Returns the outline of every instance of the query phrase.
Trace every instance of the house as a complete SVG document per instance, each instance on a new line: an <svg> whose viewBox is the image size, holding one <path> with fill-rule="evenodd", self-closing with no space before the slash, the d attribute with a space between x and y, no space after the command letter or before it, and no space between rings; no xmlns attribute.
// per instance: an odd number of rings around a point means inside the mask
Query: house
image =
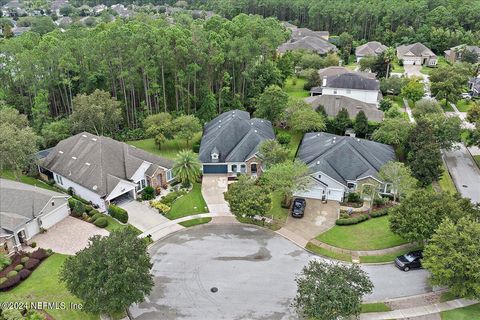
<svg viewBox="0 0 480 320"><path fill-rule="evenodd" d="M205 125L199 151L199 158L202 163L202 168L203 174L224 174L232 177L236 177L238 173L244 173L248 175L255 176L260 175L263 171L262 159L258 149L261 143L269 139L275 139L275 134L271 122L267 120L255 118L250 118L249 112L238 110L234 110L223 113Z"/></svg>
<svg viewBox="0 0 480 320"><path fill-rule="evenodd" d="M39 160L39 168L42 178L48 180L54 180L58 186L75 194L90 202L102 211L106 211L109 204L135 199L137 194L147 186L155 188L166 188L173 179L172 168L173 162L168 160L107 137L97 136L86 132L82 132L59 142L48 154Z"/></svg>
<svg viewBox="0 0 480 320"><path fill-rule="evenodd" d="M277 49L277 51L280 55L289 51L301 50L305 50L314 52L320 55L325 55L329 53L338 51L337 47L326 40L320 37L312 36L307 36L300 38L293 38L289 41L280 45Z"/></svg>
<svg viewBox="0 0 480 320"><path fill-rule="evenodd" d="M309 198L327 200L342 201L349 192L361 192L363 184L373 184L379 193L388 194L391 187L379 180L378 175L380 168L388 162L395 160L395 153L393 147L380 143L348 136L340 136L332 134L311 132L304 135L297 154L297 159L307 164L309 168L311 183L307 191L296 192L295 196Z"/></svg>
<svg viewBox="0 0 480 320"><path fill-rule="evenodd" d="M480 95L480 76L476 76L478 77L470 78L468 82L469 93L470 93L472 97L479 97Z"/></svg>
<svg viewBox="0 0 480 320"><path fill-rule="evenodd" d="M365 103L377 105L378 101L382 98L379 88L379 81L363 75L363 74L355 72L349 72L325 78L322 79L321 94L326 95L342 96L354 99ZM318 90L318 88L313 88L314 90Z"/></svg>
<svg viewBox="0 0 480 320"><path fill-rule="evenodd" d="M367 103L354 99L345 96L333 95L319 95L305 98L304 101L311 105L314 110L317 110L322 105L328 116L335 117L342 108L346 109L349 114L350 118L355 118L357 114L361 111L363 111L367 117L369 121L379 122L383 121L384 117L384 113L378 109L376 104Z"/></svg>
<svg viewBox="0 0 480 320"><path fill-rule="evenodd" d="M358 47L355 50L356 59L357 63L364 57L369 56L377 56L384 52L388 47L376 41L370 41L365 44Z"/></svg>
<svg viewBox="0 0 480 320"><path fill-rule="evenodd" d="M416 65L435 66L437 63L437 56L427 47L423 44L418 42L413 44L407 45L402 45L397 48L397 55L398 59L402 60L404 65Z"/></svg>
<svg viewBox="0 0 480 320"><path fill-rule="evenodd" d="M0 251L13 252L20 249L22 244L27 244L29 240L43 229L48 229L69 215L70 211L68 205L68 195L52 191L18 182L0 178Z"/></svg>
<svg viewBox="0 0 480 320"><path fill-rule="evenodd" d="M318 74L320 79L322 79L322 86L312 87L310 91L311 96L320 95L322 94L322 90L323 86L327 83L329 78L332 78L339 75L349 73L355 73L360 75L363 77L371 79L376 79L376 74L369 72L363 72L353 71L341 66L331 66L326 68L318 70Z"/></svg>
<svg viewBox="0 0 480 320"><path fill-rule="evenodd" d="M478 57L478 62L480 62L480 47L476 46L462 45L458 45L460 46L453 47L448 50L444 50L445 58L452 63L454 63L458 60L462 60L463 52L468 51L476 53Z"/></svg>
<svg viewBox="0 0 480 320"><path fill-rule="evenodd" d="M322 39L328 41L329 39L329 32L327 31L314 31L307 28L300 28L296 27L294 28L289 28L292 32L291 37L291 39L295 41L301 39L305 37L314 37Z"/></svg>

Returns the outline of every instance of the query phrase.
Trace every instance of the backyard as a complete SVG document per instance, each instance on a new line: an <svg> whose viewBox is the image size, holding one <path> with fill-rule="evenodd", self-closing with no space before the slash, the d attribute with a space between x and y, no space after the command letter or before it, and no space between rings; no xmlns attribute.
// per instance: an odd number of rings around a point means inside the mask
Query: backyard
<svg viewBox="0 0 480 320"><path fill-rule="evenodd" d="M30 177L20 173L18 173L18 180L17 179L14 174L13 171L9 170L2 170L4 171L0 171L0 177L5 179L19 181L20 182L31 185L58 192L58 190L54 187L44 182L33 177Z"/></svg>
<svg viewBox="0 0 480 320"><path fill-rule="evenodd" d="M171 220L172 220L191 215L209 212L204 199L201 193L201 187L200 183L195 183L191 191L187 194L180 197L174 201L169 212L164 216Z"/></svg>
<svg viewBox="0 0 480 320"><path fill-rule="evenodd" d="M13 289L7 292L3 292L0 296L0 301L10 301L25 302L29 301L36 302L40 301L51 302L65 302L67 305L65 310L52 308L47 310L50 315L56 319L75 320L92 319L99 319L98 316L69 308L69 303L82 303L79 299L73 296L59 280L59 275L61 267L68 256L59 254L54 254L49 257L33 272L29 278Z"/></svg>
<svg viewBox="0 0 480 320"><path fill-rule="evenodd" d="M457 109L461 112L467 112L469 111L471 107L475 105L475 102L474 102L470 100L466 100L462 99L458 101L457 100L456 105Z"/></svg>
<svg viewBox="0 0 480 320"><path fill-rule="evenodd" d="M316 239L327 244L340 248L354 250L375 250L394 247L408 242L397 235L393 234L389 228L388 221L388 216L382 216L384 217L374 218L358 224L346 226L335 226L326 232L319 235Z"/></svg>
<svg viewBox="0 0 480 320"><path fill-rule="evenodd" d="M168 140L162 144L160 150L157 146L153 138L143 139L144 140L129 141L125 142L138 148L159 156L174 160L176 156L179 151L185 149L190 149L194 141L199 141L202 133L198 132L195 136L190 143L189 148L185 140L176 139Z"/></svg>
<svg viewBox="0 0 480 320"><path fill-rule="evenodd" d="M290 130L287 129L275 128L277 137L279 133L286 133L290 135L291 139L288 145L286 145L290 152L290 156L292 160L295 159L295 156L298 148L303 137L303 133L301 132L297 132Z"/></svg>
<svg viewBox="0 0 480 320"><path fill-rule="evenodd" d="M301 98L307 97L311 94L306 90L304 88L304 84L308 81L304 80L306 79L294 77L289 77L291 78L286 79L285 83L284 90L290 97Z"/></svg>

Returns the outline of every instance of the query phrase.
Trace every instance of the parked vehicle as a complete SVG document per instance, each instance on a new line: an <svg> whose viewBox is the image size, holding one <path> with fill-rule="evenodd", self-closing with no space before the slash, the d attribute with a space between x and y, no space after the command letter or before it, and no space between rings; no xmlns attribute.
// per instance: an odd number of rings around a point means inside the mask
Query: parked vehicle
<svg viewBox="0 0 480 320"><path fill-rule="evenodd" d="M304 212L306 207L306 200L302 198L295 198L293 202L291 211L292 217L298 218L302 218L304 216Z"/></svg>
<svg viewBox="0 0 480 320"><path fill-rule="evenodd" d="M460 97L463 99L470 100L472 98L470 93L461 93Z"/></svg>
<svg viewBox="0 0 480 320"><path fill-rule="evenodd" d="M423 252L420 250L416 251L413 251L397 257L395 260L395 264L399 269L407 272L408 271L412 269L415 269L422 268L421 261L423 257Z"/></svg>

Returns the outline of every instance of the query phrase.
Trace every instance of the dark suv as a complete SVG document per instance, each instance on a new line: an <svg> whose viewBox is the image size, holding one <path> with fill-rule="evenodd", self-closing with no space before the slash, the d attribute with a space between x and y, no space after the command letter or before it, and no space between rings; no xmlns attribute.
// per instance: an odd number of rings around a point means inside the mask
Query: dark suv
<svg viewBox="0 0 480 320"><path fill-rule="evenodd" d="M395 265L400 269L404 271L408 271L411 269L420 268L422 267L421 262L421 261L423 257L423 252L420 250L416 251L413 251L403 255L399 256L395 259Z"/></svg>
<svg viewBox="0 0 480 320"><path fill-rule="evenodd" d="M304 215L304 213L306 205L306 200L302 198L295 198L293 202L291 211L292 217L298 218L302 218Z"/></svg>

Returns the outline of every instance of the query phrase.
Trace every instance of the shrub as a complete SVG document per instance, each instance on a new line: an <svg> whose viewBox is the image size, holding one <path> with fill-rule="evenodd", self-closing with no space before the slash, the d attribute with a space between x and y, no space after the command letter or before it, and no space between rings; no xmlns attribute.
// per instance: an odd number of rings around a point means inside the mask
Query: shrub
<svg viewBox="0 0 480 320"><path fill-rule="evenodd" d="M85 212L88 214L93 210L95 209L90 205L86 205L88 206L85 206Z"/></svg>
<svg viewBox="0 0 480 320"><path fill-rule="evenodd" d="M389 198L379 197L375 197L373 203L373 204L378 206L385 205L387 203L388 199Z"/></svg>
<svg viewBox="0 0 480 320"><path fill-rule="evenodd" d="M30 258L25 264L25 268L31 271L32 271L39 265L40 261L40 260L34 258Z"/></svg>
<svg viewBox="0 0 480 320"><path fill-rule="evenodd" d="M94 225L101 228L105 228L108 224L108 219L107 221L106 217L101 217L97 219L96 219L94 223Z"/></svg>
<svg viewBox="0 0 480 320"><path fill-rule="evenodd" d="M174 201L179 197L184 194L183 191L175 191L169 193L160 200L160 202L168 206L171 206Z"/></svg>
<svg viewBox="0 0 480 320"><path fill-rule="evenodd" d="M1 284L8 280L8 278L6 277L1 277L0 280L0 284Z"/></svg>
<svg viewBox="0 0 480 320"><path fill-rule="evenodd" d="M369 219L369 216L365 214L355 217L351 218L345 218L337 219L336 222L337 225L350 225L357 224L364 221Z"/></svg>
<svg viewBox="0 0 480 320"><path fill-rule="evenodd" d="M373 218L384 216L388 214L388 208L384 208L376 211L371 212L370 215Z"/></svg>
<svg viewBox="0 0 480 320"><path fill-rule="evenodd" d="M47 249L46 252L47 257L52 255L53 253L52 249Z"/></svg>
<svg viewBox="0 0 480 320"><path fill-rule="evenodd" d="M19 271L23 269L25 267L21 264L17 264L19 265L16 265L14 269L15 271Z"/></svg>
<svg viewBox="0 0 480 320"><path fill-rule="evenodd" d="M114 218L118 220L123 223L127 223L128 221L128 212L122 208L119 207L115 205L110 205L108 208L108 213Z"/></svg>
<svg viewBox="0 0 480 320"><path fill-rule="evenodd" d="M81 202L75 199L71 198L68 200L72 215L76 217L80 217L85 211L85 205Z"/></svg>
<svg viewBox="0 0 480 320"><path fill-rule="evenodd" d="M100 213L98 210L94 209L92 210L91 211L87 213L89 217L92 217L97 214L101 214Z"/></svg>
<svg viewBox="0 0 480 320"><path fill-rule="evenodd" d="M40 248L33 252L32 252L30 257L34 259L42 260L46 258L47 256L45 249Z"/></svg>
<svg viewBox="0 0 480 320"><path fill-rule="evenodd" d="M21 258L21 263L24 264L29 260L29 257L27 256Z"/></svg>
<svg viewBox="0 0 480 320"><path fill-rule="evenodd" d="M32 272L27 269L21 269L23 270L19 271L18 275L20 276L21 280L23 280L27 278L28 278L28 277L31 273Z"/></svg>
<svg viewBox="0 0 480 320"><path fill-rule="evenodd" d="M280 144L285 145L289 144L291 140L291 135L285 132L284 132L277 134L277 140Z"/></svg>
<svg viewBox="0 0 480 320"><path fill-rule="evenodd" d="M32 242L30 245L31 248L35 248L37 246L36 242Z"/></svg>
<svg viewBox="0 0 480 320"><path fill-rule="evenodd" d="M155 195L155 189L153 187L149 186L148 186L144 188L142 192L142 200L150 200L154 199Z"/></svg>
<svg viewBox="0 0 480 320"><path fill-rule="evenodd" d="M10 278L17 275L18 273L18 271L14 270L12 270L7 273L7 278Z"/></svg>
<svg viewBox="0 0 480 320"><path fill-rule="evenodd" d="M105 216L103 215L105 214L103 214L99 212L97 213L92 216L90 221L93 223L94 222L98 219Z"/></svg>
<svg viewBox="0 0 480 320"><path fill-rule="evenodd" d="M16 275L9 278L1 284L0 285L0 290L6 290L15 286L21 281L21 279L20 275Z"/></svg>
<svg viewBox="0 0 480 320"><path fill-rule="evenodd" d="M0 253L0 270L4 269L7 266L11 264L11 260L9 256L8 258L8 255L4 253Z"/></svg>
<svg viewBox="0 0 480 320"><path fill-rule="evenodd" d="M348 194L347 199L348 202L357 203L355 202L360 202L362 201L360 195L356 193L352 192Z"/></svg>
<svg viewBox="0 0 480 320"><path fill-rule="evenodd" d="M168 212L170 209L171 208L167 205L159 201L150 201L150 206L157 209L161 214Z"/></svg>
<svg viewBox="0 0 480 320"><path fill-rule="evenodd" d="M200 141L196 141L192 146L192 148L193 152L198 153L199 153L200 145Z"/></svg>

